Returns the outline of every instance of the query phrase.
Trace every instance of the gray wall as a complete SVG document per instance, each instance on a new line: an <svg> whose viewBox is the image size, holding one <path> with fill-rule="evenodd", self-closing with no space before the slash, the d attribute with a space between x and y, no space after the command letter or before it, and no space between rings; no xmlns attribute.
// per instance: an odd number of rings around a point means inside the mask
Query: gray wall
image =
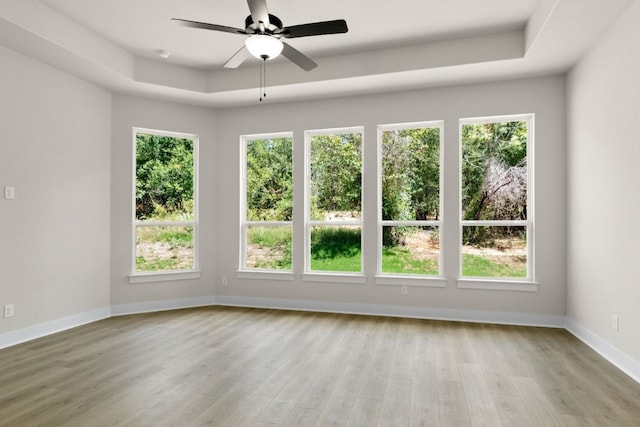
<svg viewBox="0 0 640 427"><path fill-rule="evenodd" d="M0 333L21 329L67 317L78 318L85 313L92 319L110 311L110 195L111 95L106 91L43 64L0 47L0 186L15 186L16 200L6 200L0 195L0 306L11 303L15 304L15 317L0 319Z"/></svg>
<svg viewBox="0 0 640 427"><path fill-rule="evenodd" d="M640 108L640 26L640 2L635 2L616 24L602 36L599 42L590 52L570 73L568 80L568 318L579 328L586 328L594 341L602 340L635 359L640 374L640 287L638 283L638 265L640 258L640 229L637 220L640 210L639 190L640 170L638 163L640 152L638 123ZM620 330L616 333L612 328L612 314L620 317Z"/></svg>
<svg viewBox="0 0 640 427"><path fill-rule="evenodd" d="M440 310L456 318L468 313L512 313L506 321L528 315L561 319L565 312L565 127L565 89L563 76L388 94L216 110L119 95L110 96L107 92L7 50L2 50L2 126L1 184L16 186L17 200L0 200L3 232L0 263L2 284L1 304L16 303L16 317L0 321L0 331L12 331L100 308L161 305L163 301L195 300L239 303L264 299L285 307L289 301L318 303L327 309L344 309L346 304L374 307L371 311L385 312L384 306ZM366 285L303 283L299 274L290 282L237 279L238 254L239 138L241 134L282 131L294 131L297 159L302 160L303 130L349 126L365 126L365 210L375 212L376 125L427 120L445 120L445 189L444 214L448 229L457 228L458 118L535 112L536 280L541 284L537 293L458 289L454 281L457 270L456 251L447 250L444 268L449 279L447 288L410 288L410 296L402 296L396 286L375 286L375 234L369 234L365 243ZM200 279L139 284L129 284L132 249L132 126L200 134L200 254L202 275ZM296 197L301 201L302 169L296 168ZM449 232L444 243L449 249L457 245L457 235ZM375 229L375 216L364 218L367 228ZM221 277L229 277L229 287L219 286ZM521 317L523 322L536 320Z"/></svg>
<svg viewBox="0 0 640 427"><path fill-rule="evenodd" d="M219 277L229 277L229 285L223 288L217 280L216 297L224 301L251 301L260 298L322 302L324 308L341 310L342 303L389 306L433 308L450 311L451 316L464 315L465 311L512 313L546 316L564 316L566 303L565 270L565 94L564 76L453 87L409 92L365 96L223 110L219 112L218 156L217 171L218 180L217 231L218 267ZM294 281L284 282L235 278L238 265L239 135L271 132L294 131L296 166L302 165L304 130L356 126L365 126L364 211L372 214L376 209L376 125L444 119L444 164L445 184L444 193L445 249L457 246L458 194L458 118L514 114L535 112L535 217L536 237L535 246L536 280L541 284L537 293L505 291L457 289L455 281L458 265L457 252L450 250L445 252L445 271L449 279L447 289L411 287L408 296L403 296L397 287L375 285L375 233L364 237L364 269L368 276L367 285L329 284L302 282L298 269ZM294 172L296 202L302 207L303 170L298 166ZM375 214L363 219L368 230L376 230ZM302 235L293 242L297 248L303 247Z"/></svg>

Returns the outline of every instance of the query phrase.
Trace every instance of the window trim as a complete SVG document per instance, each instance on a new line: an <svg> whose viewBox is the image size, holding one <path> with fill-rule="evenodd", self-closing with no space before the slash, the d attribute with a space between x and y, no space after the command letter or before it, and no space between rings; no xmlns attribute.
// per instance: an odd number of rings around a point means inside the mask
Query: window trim
<svg viewBox="0 0 640 427"><path fill-rule="evenodd" d="M538 287L535 277L535 253L534 249L535 237L534 217L535 213L534 195L535 171L534 159L535 131L535 113L525 113L494 116L464 118L460 118L458 122L458 221L458 268L457 289L474 289L519 291L536 292ZM501 122L527 121L527 220L462 220L462 126ZM527 276L523 278L511 277L471 276L463 276L462 271L462 234L464 226L521 226L526 227L527 237Z"/></svg>
<svg viewBox="0 0 640 427"><path fill-rule="evenodd" d="M303 281L310 282L366 284L366 276L364 270L363 241L365 233L364 203L365 151L365 126L350 126L337 128L304 130L304 248L304 256ZM327 135L346 134L349 133L361 133L361 195L361 217L359 221L319 221L310 219L311 173L311 138L318 135ZM338 225L360 226L360 242L361 246L360 265L360 272L348 272L311 270L311 241L310 234L312 226L335 226Z"/></svg>
<svg viewBox="0 0 640 427"><path fill-rule="evenodd" d="M199 134L154 129L139 127L132 127L132 193L131 197L132 203L132 237L131 241L132 247L129 283L140 283L196 279L200 278L199 247ZM190 139L193 143L193 190L193 221L137 221L136 216L137 148L137 134L143 134L182 139ZM136 242L137 228L141 226L185 226L193 228L193 268L180 270L136 271Z"/></svg>
<svg viewBox="0 0 640 427"><path fill-rule="evenodd" d="M375 284L380 285L397 285L435 287L446 287L446 280L444 274L444 257L445 249L443 211L444 201L444 120L432 120L430 121L377 125L377 194L376 213L377 223L376 240L377 244L376 253L376 269ZM393 130L423 129L424 128L438 128L440 136L439 147L439 220L415 220L403 221L382 219L382 190L383 168L382 140L383 132ZM386 273L382 271L382 242L384 226L429 226L438 228L440 245L439 258L439 275Z"/></svg>
<svg viewBox="0 0 640 427"><path fill-rule="evenodd" d="M240 211L239 232L239 262L236 274L237 278L244 278L267 279L269 278L285 280L293 280L293 272L294 268L293 261L291 270L269 269L249 269L246 267L247 255L247 231L248 227L253 225L276 226L290 226L292 231L292 254L295 244L293 237L293 217L291 221L247 221L247 141L262 139L290 138L292 142L291 146L292 154L292 187L295 173L295 143L293 131L286 131L284 132L278 132L240 135L240 167L239 174L240 180L239 184L240 189L239 202ZM295 199L295 187L293 198Z"/></svg>

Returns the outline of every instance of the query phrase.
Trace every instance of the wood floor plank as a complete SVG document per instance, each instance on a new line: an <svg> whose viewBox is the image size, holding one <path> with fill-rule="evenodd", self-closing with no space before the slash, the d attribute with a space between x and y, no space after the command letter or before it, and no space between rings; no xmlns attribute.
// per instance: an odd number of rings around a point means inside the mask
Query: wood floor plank
<svg viewBox="0 0 640 427"><path fill-rule="evenodd" d="M460 381L460 375L458 371L458 359L456 353L457 348L454 337L452 335L455 329L451 327L450 322L446 322L433 329L434 333L436 353L436 363L438 375L438 380L447 381L452 381L456 382Z"/></svg>
<svg viewBox="0 0 640 427"><path fill-rule="evenodd" d="M364 397L357 397L346 425L348 427L362 427L375 426L378 424L379 416L382 404L382 399L375 399Z"/></svg>
<svg viewBox="0 0 640 427"><path fill-rule="evenodd" d="M553 406L545 394L543 390L533 378L525 377L515 377L511 379L518 391L520 399L524 404L530 417L533 421L533 425L548 426L560 426L559 422L559 418Z"/></svg>
<svg viewBox="0 0 640 427"><path fill-rule="evenodd" d="M284 423L287 419L294 406L294 401L272 399L255 417L257 421L261 421L266 423L280 425Z"/></svg>
<svg viewBox="0 0 640 427"><path fill-rule="evenodd" d="M320 413L320 411L313 409L297 407L294 407L285 421L281 426L286 427L313 426L315 423Z"/></svg>
<svg viewBox="0 0 640 427"><path fill-rule="evenodd" d="M489 389L484 379L483 374L478 364L473 363L460 363L459 370L461 375L463 388L465 393L468 410L474 426L484 426L491 427L501 424L500 416L498 412Z"/></svg>
<svg viewBox="0 0 640 427"><path fill-rule="evenodd" d="M357 397L361 381L365 373L364 366L360 365L348 364L345 368L341 377L337 381L336 386L329 397L323 410L318 419L316 425L321 426L344 426L348 420Z"/></svg>
<svg viewBox="0 0 640 427"><path fill-rule="evenodd" d="M450 426L454 427L471 426L471 418L470 418L463 386L460 382L448 380L438 380L437 384L438 396L438 402L440 425L444 427Z"/></svg>
<svg viewBox="0 0 640 427"><path fill-rule="evenodd" d="M0 426L124 426L128 427L153 426L368 426L398 425L419 426L633 426L640 426L640 385L564 330L336 314L225 307L205 307L111 318L0 350Z"/></svg>
<svg viewBox="0 0 640 427"><path fill-rule="evenodd" d="M493 398L500 416L503 427L512 427L535 426L535 424L523 402L518 396L510 395L494 395Z"/></svg>
<svg viewBox="0 0 640 427"><path fill-rule="evenodd" d="M210 396L194 393L190 391L188 386L173 386L173 394L166 395L162 401L159 401L143 410L128 418L124 417L123 426L129 427L150 426L148 427L177 426L186 426L192 424L197 417L198 417L217 401ZM82 417L81 420L91 419L87 417ZM112 410L117 413L121 408ZM173 385L167 384L167 388ZM79 426L84 424L78 423Z"/></svg>
<svg viewBox="0 0 640 427"><path fill-rule="evenodd" d="M440 426L438 407L438 391L436 386L437 382L437 372L435 360L428 360L416 358L414 366L411 395L410 418L409 425L422 427L431 426Z"/></svg>
<svg viewBox="0 0 640 427"><path fill-rule="evenodd" d="M411 394L412 388L412 381L404 378L390 376L380 412L378 426L408 426L410 417Z"/></svg>

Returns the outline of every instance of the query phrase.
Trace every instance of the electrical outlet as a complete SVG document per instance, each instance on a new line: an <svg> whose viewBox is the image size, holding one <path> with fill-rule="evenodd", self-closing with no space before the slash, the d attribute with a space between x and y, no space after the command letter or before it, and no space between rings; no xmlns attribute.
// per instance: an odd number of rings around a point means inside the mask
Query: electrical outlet
<svg viewBox="0 0 640 427"><path fill-rule="evenodd" d="M612 315L612 329L617 332L619 332L619 317L616 315Z"/></svg>
<svg viewBox="0 0 640 427"><path fill-rule="evenodd" d="M222 280L222 286L228 286L228 281L227 277L223 277Z"/></svg>
<svg viewBox="0 0 640 427"><path fill-rule="evenodd" d="M401 294L403 295L407 295L408 293L408 287L404 285L402 286L401 287Z"/></svg>
<svg viewBox="0 0 640 427"><path fill-rule="evenodd" d="M14 304L8 304L4 306L4 318L8 318L13 317L15 312L14 308Z"/></svg>

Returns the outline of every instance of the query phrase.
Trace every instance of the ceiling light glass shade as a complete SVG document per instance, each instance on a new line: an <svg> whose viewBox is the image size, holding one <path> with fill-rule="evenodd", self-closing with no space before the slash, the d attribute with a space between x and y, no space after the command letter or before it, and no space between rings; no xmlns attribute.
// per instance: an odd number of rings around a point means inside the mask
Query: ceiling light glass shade
<svg viewBox="0 0 640 427"><path fill-rule="evenodd" d="M253 35L246 39L245 44L250 53L255 57L259 59L266 59L270 60L279 56L283 49L283 43L278 39L272 36L264 35Z"/></svg>

